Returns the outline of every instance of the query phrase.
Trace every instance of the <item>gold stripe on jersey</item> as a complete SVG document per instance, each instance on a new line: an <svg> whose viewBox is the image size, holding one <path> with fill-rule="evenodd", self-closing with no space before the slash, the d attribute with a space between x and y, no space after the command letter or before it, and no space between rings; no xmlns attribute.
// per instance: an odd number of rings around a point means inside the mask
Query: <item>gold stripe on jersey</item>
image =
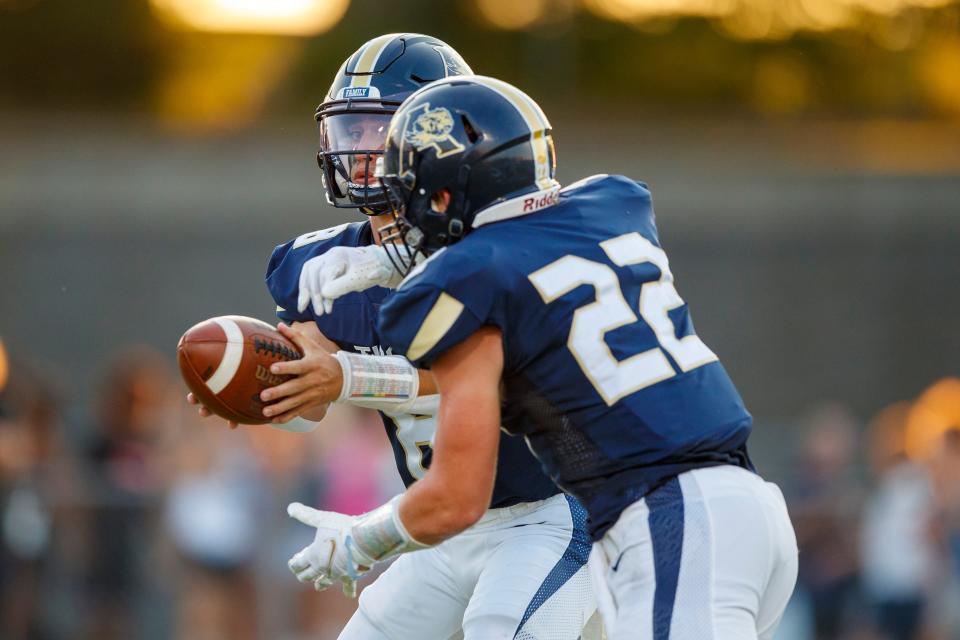
<svg viewBox="0 0 960 640"><path fill-rule="evenodd" d="M369 75L376 69L380 57L384 51L400 34L393 33L377 37L365 44L359 55L361 55L353 71L350 88L365 87L369 87L373 75Z"/></svg>
<svg viewBox="0 0 960 640"><path fill-rule="evenodd" d="M431 350L449 331L460 316L464 308L463 304L447 293L442 292L433 307L427 315L407 351L406 357L410 360L415 360L421 357Z"/></svg>

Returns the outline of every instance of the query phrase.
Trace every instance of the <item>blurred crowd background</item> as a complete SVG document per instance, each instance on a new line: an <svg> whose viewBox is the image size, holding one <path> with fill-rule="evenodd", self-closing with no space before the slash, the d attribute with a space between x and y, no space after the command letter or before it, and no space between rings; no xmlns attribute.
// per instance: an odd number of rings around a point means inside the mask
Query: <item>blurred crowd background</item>
<svg viewBox="0 0 960 640"><path fill-rule="evenodd" d="M801 577L777 639L960 639L960 69L960 3L955 0L440 0L0 0L0 638L26 638L333 638L355 604L338 594L305 591L287 571L285 560L312 537L284 514L290 500L358 514L401 489L380 421L365 412L340 409L309 435L200 419L187 405L174 365L174 346L184 329L210 316L235 313L272 319L262 273L274 244L352 218L325 205L316 167L313 112L343 59L371 36L406 30L438 36L459 50L477 72L514 82L540 102L553 122L562 183L599 172L623 173L650 183L662 239L701 336L723 359L757 420L752 450L759 467L788 497L801 548Z"/></svg>

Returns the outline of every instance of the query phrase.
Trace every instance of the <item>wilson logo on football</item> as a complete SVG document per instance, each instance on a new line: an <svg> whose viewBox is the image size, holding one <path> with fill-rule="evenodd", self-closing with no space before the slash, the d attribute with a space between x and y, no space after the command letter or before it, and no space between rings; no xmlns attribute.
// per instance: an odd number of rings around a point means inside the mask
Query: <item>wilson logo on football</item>
<svg viewBox="0 0 960 640"><path fill-rule="evenodd" d="M284 381L283 377L278 375L272 374L268 369L263 366L258 364L255 371L255 377L269 386L274 386L279 384Z"/></svg>

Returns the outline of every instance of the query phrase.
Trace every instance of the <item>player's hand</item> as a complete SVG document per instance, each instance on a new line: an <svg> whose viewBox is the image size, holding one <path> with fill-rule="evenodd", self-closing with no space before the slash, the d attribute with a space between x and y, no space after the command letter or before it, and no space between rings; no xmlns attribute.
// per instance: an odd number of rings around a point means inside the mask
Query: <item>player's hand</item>
<svg viewBox="0 0 960 640"><path fill-rule="evenodd" d="M192 392L187 394L187 402L197 406L198 414L202 417L206 418L214 415L210 410L206 408ZM233 421L228 421L229 428L235 429L240 425Z"/></svg>
<svg viewBox="0 0 960 640"><path fill-rule="evenodd" d="M355 547L350 536L350 532L356 518L340 513L316 510L300 503L291 503L287 509L289 516L304 524L316 528L316 534L313 542L288 560L288 566L300 582L311 583L318 592L324 590L337 582L341 583L345 595L356 598L356 582L362 574L368 571L373 562Z"/></svg>
<svg viewBox="0 0 960 640"><path fill-rule="evenodd" d="M395 288L404 277L396 270L385 249L377 244L363 247L334 247L323 254L305 262L301 270L299 282L298 311L303 312L311 303L315 314L319 316L331 312L334 300L350 292L362 291L375 286Z"/></svg>
<svg viewBox="0 0 960 640"><path fill-rule="evenodd" d="M269 371L276 375L291 375L296 377L263 391L260 395L262 401L269 404L263 410L264 415L279 423L285 423L300 415L315 421L325 406L339 397L343 382L342 369L338 361L328 352L329 347L303 331L298 331L280 322L278 331L296 344L304 355L301 359L274 363Z"/></svg>

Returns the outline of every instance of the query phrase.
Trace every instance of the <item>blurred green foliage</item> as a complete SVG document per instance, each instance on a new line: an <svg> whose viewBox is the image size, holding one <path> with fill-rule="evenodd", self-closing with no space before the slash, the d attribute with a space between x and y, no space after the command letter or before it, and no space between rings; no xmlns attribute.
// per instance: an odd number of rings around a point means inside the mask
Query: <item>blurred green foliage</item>
<svg viewBox="0 0 960 640"><path fill-rule="evenodd" d="M935 64L943 66L944 54L926 63L931 42L960 42L960 5L933 10L911 9L895 16L876 17L857 32L800 33L784 41L749 41L734 39L704 19L687 19L634 26L604 20L584 10L574 10L568 17L516 32L497 30L475 15L473 0L444 3L422 0L385 3L381 0L354 0L342 22L325 35L297 41L298 53L265 100L270 114L302 113L304 104L318 102L342 59L367 39L385 32L412 31L437 35L456 47L478 72L519 84L534 95L548 94L578 108L598 104L711 112L715 110L772 112L786 115L927 116L954 112L951 93L940 99L929 98L939 81ZM119 111L147 109L170 64L171 56L187 37L215 46L222 40L281 40L278 36L188 34L165 25L152 14L146 0L0 0L0 105L22 109L40 107L67 110L114 109Z"/></svg>

